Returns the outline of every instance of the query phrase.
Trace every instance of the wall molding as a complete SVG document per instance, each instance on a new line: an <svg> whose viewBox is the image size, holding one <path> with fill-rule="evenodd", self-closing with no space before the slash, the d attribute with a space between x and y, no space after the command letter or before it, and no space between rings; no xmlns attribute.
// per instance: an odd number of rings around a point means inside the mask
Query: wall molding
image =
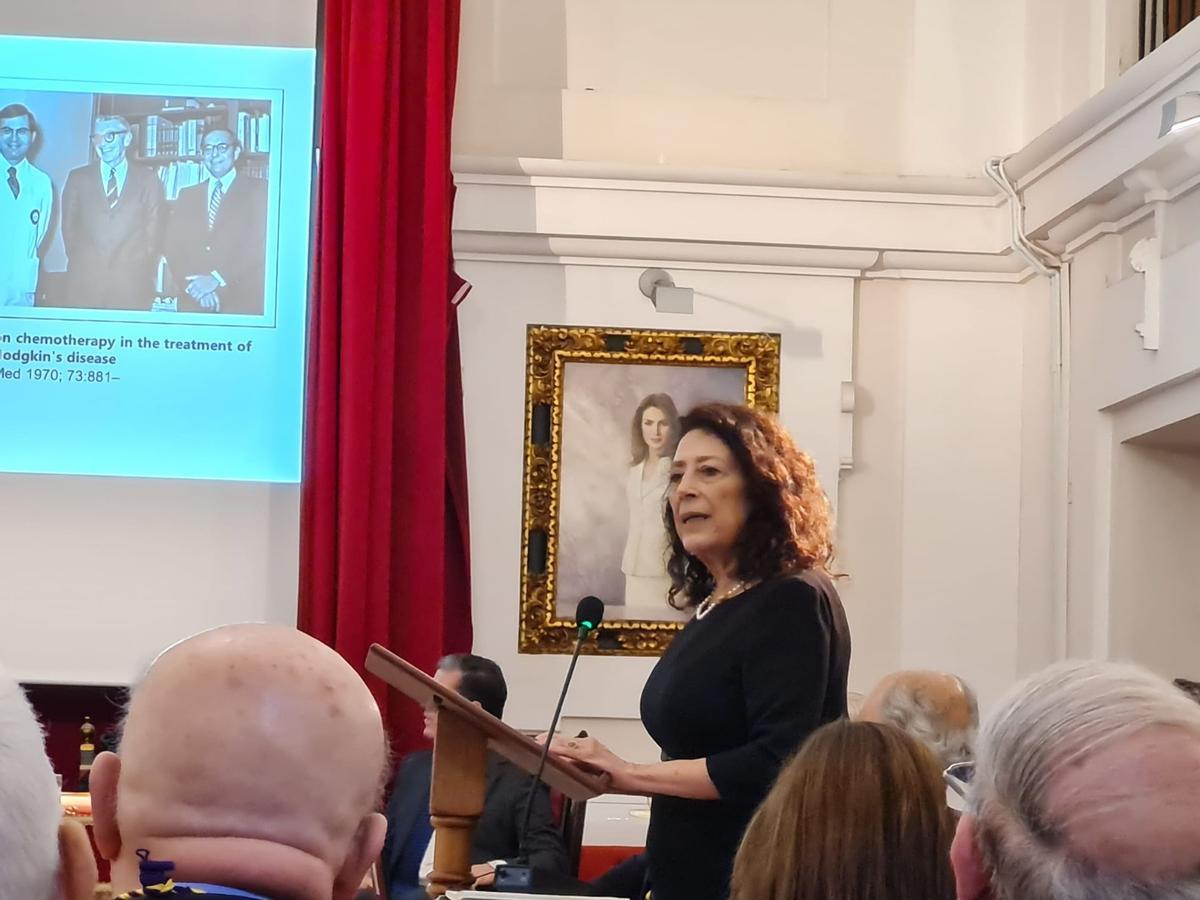
<svg viewBox="0 0 1200 900"><path fill-rule="evenodd" d="M1119 78L1005 161L1006 171L1014 181L1024 204L1026 229L1056 249L1079 248L1085 235L1109 233L1149 202L1172 198L1192 188L1200 171L1200 140L1195 129L1159 138L1162 106L1167 100L1187 91L1200 91L1200 25L1194 22Z"/></svg>
<svg viewBox="0 0 1200 900"><path fill-rule="evenodd" d="M837 192L894 194L897 202L912 202L906 198L943 195L946 203L959 204L974 197L977 206L1001 205L1002 201L987 180L981 177L884 175L851 175L813 174L780 170L654 166L544 158L455 155L451 164L457 178L479 182L507 178L532 182L556 179L585 180L632 185L644 184L646 190L655 190L657 185L667 184L679 190L738 192L754 193L754 187L765 193L778 195L789 190L808 193Z"/></svg>
<svg viewBox="0 0 1200 900"><path fill-rule="evenodd" d="M986 179L846 176L812 178L793 173L698 170L585 163L576 161L458 157L454 160L457 197L453 227L456 259L542 264L660 266L698 269L844 277L903 278L1017 283L1029 277L1025 264L1009 248L1007 208Z"/></svg>
<svg viewBox="0 0 1200 900"><path fill-rule="evenodd" d="M862 278L1019 283L1035 276L1009 246L1008 217L1004 199L986 178L843 175L815 175L793 172L635 165L554 159L458 156L452 161L458 191L453 242L458 259L580 265L666 265L683 268ZM1119 231L1147 215L1146 205L1192 191L1200 180L1200 134L1157 137L1162 102L1187 90L1200 90L1200 25L1193 24L1005 161L1021 195L1028 232L1068 257L1099 236Z"/></svg>

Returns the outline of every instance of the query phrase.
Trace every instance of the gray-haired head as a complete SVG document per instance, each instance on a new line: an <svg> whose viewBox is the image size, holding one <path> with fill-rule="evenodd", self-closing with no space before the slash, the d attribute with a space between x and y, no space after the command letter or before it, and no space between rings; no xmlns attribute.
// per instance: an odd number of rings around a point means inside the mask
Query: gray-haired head
<svg viewBox="0 0 1200 900"><path fill-rule="evenodd" d="M49 900L57 896L57 877L59 864L58 831L62 815L57 784L44 750L43 734L22 689L7 673L0 669L0 874L0 897L15 897Z"/></svg>
<svg viewBox="0 0 1200 900"><path fill-rule="evenodd" d="M972 759L979 718L978 705L975 693L961 678L947 673L927 671L904 671L890 674L877 685L863 702L859 716L865 720L893 724L923 743L936 755L943 767Z"/></svg>
<svg viewBox="0 0 1200 900"><path fill-rule="evenodd" d="M1194 813L1200 802L1200 707L1164 680L1136 665L1094 661L1058 663L1030 677L1008 694L982 725L977 746L976 769L968 799L969 820L964 820L983 869L990 873L990 895L998 900L1200 900L1200 817ZM961 891L959 896L987 896Z"/></svg>

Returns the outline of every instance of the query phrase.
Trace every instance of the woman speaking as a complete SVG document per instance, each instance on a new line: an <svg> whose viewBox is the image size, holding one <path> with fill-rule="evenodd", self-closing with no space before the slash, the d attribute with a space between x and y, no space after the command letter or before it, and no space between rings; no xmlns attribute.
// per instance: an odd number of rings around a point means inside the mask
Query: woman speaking
<svg viewBox="0 0 1200 900"><path fill-rule="evenodd" d="M775 418L744 406L708 404L695 409L681 421L681 437L671 464L664 521L671 542L668 564L672 604L695 613L662 656L646 682L641 700L642 722L663 752L663 762L638 764L621 759L593 738L553 738L552 753L610 776L612 791L653 796L647 843L648 880L654 900L723 900L728 897L731 866L743 831L786 758L820 725L845 716L850 640L844 611L827 570L833 557L829 503L817 481L811 459L799 450Z"/></svg>

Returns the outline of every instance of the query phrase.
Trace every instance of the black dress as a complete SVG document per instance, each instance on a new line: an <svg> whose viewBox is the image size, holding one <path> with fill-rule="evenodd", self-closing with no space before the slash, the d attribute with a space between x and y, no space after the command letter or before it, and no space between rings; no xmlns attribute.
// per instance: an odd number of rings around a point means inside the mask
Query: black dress
<svg viewBox="0 0 1200 900"><path fill-rule="evenodd" d="M831 580L821 572L810 571L765 582L713 608L704 618L690 621L668 648L648 678L641 699L641 720L668 759L706 759L708 772L719 793L720 800L696 800L662 796L654 797L647 841L649 876L654 900L721 900L728 896L733 859L745 827L772 784L783 762L794 752L806 736L821 725L845 716L850 637L844 610Z"/></svg>

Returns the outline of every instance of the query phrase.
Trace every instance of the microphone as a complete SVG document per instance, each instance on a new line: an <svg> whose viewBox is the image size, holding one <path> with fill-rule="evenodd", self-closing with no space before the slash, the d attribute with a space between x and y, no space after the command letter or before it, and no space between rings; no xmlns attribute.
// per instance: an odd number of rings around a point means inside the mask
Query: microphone
<svg viewBox="0 0 1200 900"><path fill-rule="evenodd" d="M582 646L603 620L605 605L597 596L588 595L582 598L577 605L575 617L578 629L576 643L548 731L548 738L543 748L536 773L533 777L526 798L526 808L518 842L519 862L511 865L505 864L497 866L494 888L498 891L528 890L535 889L535 877L525 849L528 839L533 804L547 761L550 749L550 743L556 729Z"/></svg>
<svg viewBox="0 0 1200 900"><path fill-rule="evenodd" d="M581 599L576 610L576 619L580 637L586 637L587 633L597 628L603 619L605 607L603 602L599 598L589 595Z"/></svg>

